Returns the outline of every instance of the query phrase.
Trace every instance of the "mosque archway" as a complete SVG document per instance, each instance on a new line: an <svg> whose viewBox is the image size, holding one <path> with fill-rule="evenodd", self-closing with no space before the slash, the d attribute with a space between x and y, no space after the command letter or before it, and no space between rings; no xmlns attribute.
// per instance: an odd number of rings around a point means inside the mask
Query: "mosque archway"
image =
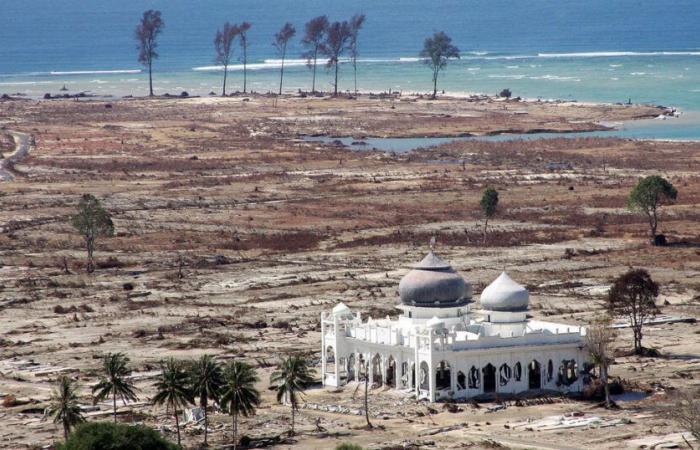
<svg viewBox="0 0 700 450"><path fill-rule="evenodd" d="M553 378L554 369L553 362L551 359L548 361L547 368L547 382L551 382Z"/></svg>
<svg viewBox="0 0 700 450"><path fill-rule="evenodd" d="M499 383L502 387L503 386L507 385L512 376L512 371L511 367L504 363L500 366L499 371Z"/></svg>
<svg viewBox="0 0 700 450"><path fill-rule="evenodd" d="M486 393L495 392L496 388L496 368L490 362L482 369L483 381L483 392Z"/></svg>
<svg viewBox="0 0 700 450"><path fill-rule="evenodd" d="M469 389L479 389L480 385L480 374L478 369L474 366L472 366L469 373L468 385Z"/></svg>
<svg viewBox="0 0 700 450"><path fill-rule="evenodd" d="M411 389L415 389L416 385L416 368L415 363L412 363L410 369L410 387Z"/></svg>
<svg viewBox="0 0 700 450"><path fill-rule="evenodd" d="M428 364L424 361L420 363L419 369L420 367L419 382L419 388L422 390L428 390L430 389L429 385L429 381L430 371Z"/></svg>
<svg viewBox="0 0 700 450"><path fill-rule="evenodd" d="M457 374L457 390L460 391L465 390L467 385L466 376L463 372L459 371Z"/></svg>
<svg viewBox="0 0 700 450"><path fill-rule="evenodd" d="M335 372L335 352L333 346L328 346L326 349L326 372Z"/></svg>
<svg viewBox="0 0 700 450"><path fill-rule="evenodd" d="M578 378L577 371L578 373L578 368L577 364L575 360L571 359L572 360L563 360L558 370L557 377L557 384L562 385L569 386L575 382Z"/></svg>
<svg viewBox="0 0 700 450"><path fill-rule="evenodd" d="M519 382L522 378L522 367L520 362L517 362L514 366L513 370L513 374L515 381Z"/></svg>
<svg viewBox="0 0 700 450"><path fill-rule="evenodd" d="M541 389L541 383L542 377L541 370L541 366L539 362L534 359L528 366L528 389Z"/></svg>
<svg viewBox="0 0 700 450"><path fill-rule="evenodd" d="M371 375L372 373L371 379L372 383L375 383L382 386L381 360L381 356L377 352L372 359L371 370Z"/></svg>
<svg viewBox="0 0 700 450"><path fill-rule="evenodd" d="M392 355L390 356L387 362L386 373L386 384L392 387L396 387L396 362Z"/></svg>
<svg viewBox="0 0 700 450"><path fill-rule="evenodd" d="M448 362L443 360L438 365L436 372L436 390L447 390L451 389L451 368Z"/></svg>
<svg viewBox="0 0 700 450"><path fill-rule="evenodd" d="M352 381L355 380L355 358L354 354L351 353L348 358L347 361L347 377L348 381Z"/></svg>

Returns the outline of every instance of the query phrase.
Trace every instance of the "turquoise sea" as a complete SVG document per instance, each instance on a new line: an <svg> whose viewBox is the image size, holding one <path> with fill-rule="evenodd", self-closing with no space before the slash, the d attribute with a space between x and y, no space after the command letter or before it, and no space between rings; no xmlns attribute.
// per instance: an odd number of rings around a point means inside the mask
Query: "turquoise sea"
<svg viewBox="0 0 700 450"><path fill-rule="evenodd" d="M48 92L56 94L63 85L71 92L86 92L98 95L144 95L147 91L146 74L137 62L133 30L143 9L161 9L166 26L160 42L160 57L156 65L155 86L157 93L206 95L221 90L221 69L214 64L213 35L224 22L252 22L249 83L258 93L275 89L279 74L279 59L271 43L273 34L288 20L299 30L289 50L285 73L285 91L310 88L310 72L301 58L299 39L307 19L325 13L332 20L343 20L360 11L368 17L361 34L358 88L363 91L427 92L430 88L430 72L417 57L425 37L443 29L461 50L461 60L450 63L440 80L440 88L452 93L496 93L505 87L521 97L588 101L653 103L680 108L686 118L665 120L663 126L652 124L652 132L642 126L632 136L700 140L700 3L696 0L443 0L393 0L328 1L320 0L159 0L1 0L0 11L4 20L0 32L0 92L38 97ZM340 89L351 89L353 85L350 65L341 65ZM231 66L229 91L241 86L241 66ZM331 90L330 76L321 69L319 87Z"/></svg>

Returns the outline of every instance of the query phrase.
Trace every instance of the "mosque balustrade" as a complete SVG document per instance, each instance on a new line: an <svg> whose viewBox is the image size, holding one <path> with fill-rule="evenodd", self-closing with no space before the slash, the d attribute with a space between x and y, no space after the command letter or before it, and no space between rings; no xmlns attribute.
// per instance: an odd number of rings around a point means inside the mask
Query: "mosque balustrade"
<svg viewBox="0 0 700 450"><path fill-rule="evenodd" d="M581 343L583 336L578 327L562 327L555 330L543 330L531 331L519 335L508 333L495 334L490 336L452 332L433 332L432 341L434 351L458 351L474 349L482 349L528 345L567 344Z"/></svg>
<svg viewBox="0 0 700 450"><path fill-rule="evenodd" d="M390 325L382 325L367 323L356 326L346 328L347 337L370 343L391 346L409 346L411 333L405 333L402 329L394 327Z"/></svg>

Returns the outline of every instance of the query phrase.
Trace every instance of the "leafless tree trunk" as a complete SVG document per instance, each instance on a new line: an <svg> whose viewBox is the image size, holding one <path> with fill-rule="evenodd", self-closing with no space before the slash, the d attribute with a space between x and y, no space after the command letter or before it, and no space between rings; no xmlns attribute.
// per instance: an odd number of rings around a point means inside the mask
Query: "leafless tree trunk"
<svg viewBox="0 0 700 450"><path fill-rule="evenodd" d="M368 400L369 374L369 360L366 365L365 380L364 406L365 412L365 416L368 428L373 428L369 418L368 404Z"/></svg>

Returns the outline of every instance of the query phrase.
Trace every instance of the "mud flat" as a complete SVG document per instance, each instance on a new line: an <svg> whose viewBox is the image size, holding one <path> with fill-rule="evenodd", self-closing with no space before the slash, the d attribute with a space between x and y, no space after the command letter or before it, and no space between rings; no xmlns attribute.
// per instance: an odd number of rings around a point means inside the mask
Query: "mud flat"
<svg viewBox="0 0 700 450"><path fill-rule="evenodd" d="M260 369L263 404L257 415L241 422L241 432L250 436L275 438L289 427L288 407L277 405L266 383L277 356L298 351L319 360L320 313L342 300L354 310L378 316L396 314L398 281L408 265L424 254L431 236L437 236L438 251L479 290L505 267L531 291L531 316L582 325L600 313L610 281L631 266L647 268L662 287L659 301L663 315L698 319L700 299L700 143L647 142L595 137L507 142L461 141L400 155L347 148L299 139L303 135L404 137L494 133L509 130L583 130L601 123L658 115L654 107L558 103L401 99L315 99L251 97L101 101L0 102L0 113L7 128L32 135L36 146L16 167L18 176L0 184L0 391L0 447L14 449L45 445L60 437L61 430L41 417L53 382L60 373L70 373L80 381L86 407L102 353L124 351L133 361L142 402L121 408L121 421L143 421L174 437L172 419L144 401L153 394L153 375L162 357L190 358L209 353L224 359L243 358ZM460 404L450 410L380 389L372 389L370 412L377 429L364 431L360 390L353 384L337 392L312 388L298 417L301 435L279 442L276 448L329 448L347 440L375 448L414 444L427 448L481 447L574 448L618 448L645 438L651 428L659 439L682 431L657 413L671 389L695 385L700 374L700 336L695 322L651 323L645 331L645 345L661 351L659 358L619 357L611 372L641 395L619 402L619 410L607 411L590 402L570 399L540 399L501 408ZM661 226L670 246L649 247L645 220L626 211L626 196L638 177L661 172L680 190L677 203L664 210ZM98 271L85 275L83 243L67 222L81 194L96 194L113 214L116 236L97 243ZM501 192L501 209L484 244L477 200L487 184ZM211 443L223 446L230 437L230 418L213 413ZM201 426L191 422L184 427L184 441L192 447L202 441ZM631 330L622 327L618 347L621 356L631 343ZM109 411L108 405L97 405L96 418ZM182 259L184 278L176 276Z"/></svg>

